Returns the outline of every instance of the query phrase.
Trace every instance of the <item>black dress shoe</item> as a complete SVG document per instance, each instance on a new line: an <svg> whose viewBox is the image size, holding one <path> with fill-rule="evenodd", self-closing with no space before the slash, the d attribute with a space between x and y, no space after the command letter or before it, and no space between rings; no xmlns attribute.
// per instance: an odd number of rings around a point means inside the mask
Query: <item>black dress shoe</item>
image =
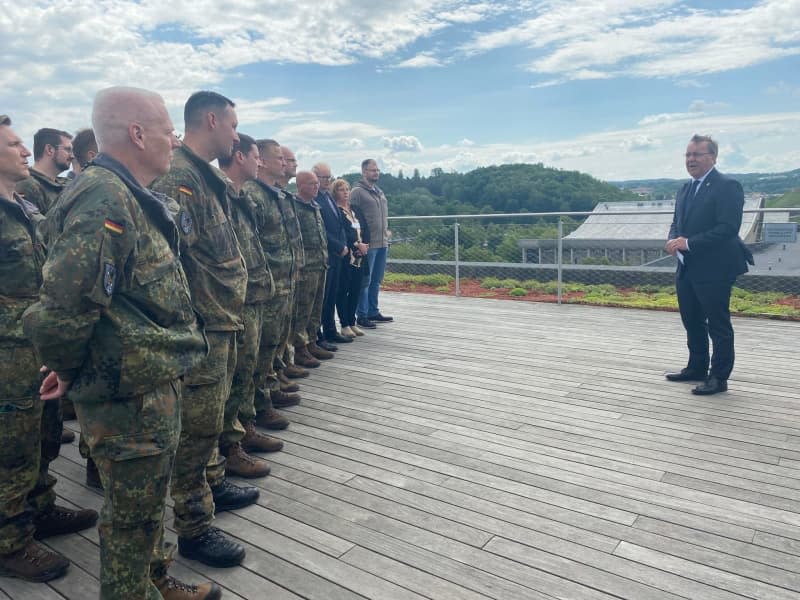
<svg viewBox="0 0 800 600"><path fill-rule="evenodd" d="M211 487L216 513L239 509L255 503L259 497L259 492L258 488L250 486L238 486L231 483L226 478L219 486Z"/></svg>
<svg viewBox="0 0 800 600"><path fill-rule="evenodd" d="M377 327L375 323L369 319L365 317L358 317L356 321L357 325L364 328L370 329L374 329Z"/></svg>
<svg viewBox="0 0 800 600"><path fill-rule="evenodd" d="M709 376L704 382L691 390L694 395L711 395L727 391L727 382L714 376Z"/></svg>
<svg viewBox="0 0 800 600"><path fill-rule="evenodd" d="M338 351L338 347L332 343L323 339L316 342L317 346L327 351L334 352Z"/></svg>
<svg viewBox="0 0 800 600"><path fill-rule="evenodd" d="M325 336L325 341L329 343L352 343L353 339L346 336L341 335L340 333L336 332L337 333L330 334Z"/></svg>
<svg viewBox="0 0 800 600"><path fill-rule="evenodd" d="M221 530L213 526L199 536L191 539L179 537L178 542L179 553L184 557L195 560L212 567L231 567L239 565L245 557L245 550L244 546L225 535Z"/></svg>
<svg viewBox="0 0 800 600"><path fill-rule="evenodd" d="M667 380L675 382L688 381L705 381L707 376L707 372L684 368L680 372L666 373L665 377Z"/></svg>
<svg viewBox="0 0 800 600"><path fill-rule="evenodd" d="M371 316L368 316L368 319L374 322L393 322L393 318L394 317L382 315L380 312L375 315Z"/></svg>

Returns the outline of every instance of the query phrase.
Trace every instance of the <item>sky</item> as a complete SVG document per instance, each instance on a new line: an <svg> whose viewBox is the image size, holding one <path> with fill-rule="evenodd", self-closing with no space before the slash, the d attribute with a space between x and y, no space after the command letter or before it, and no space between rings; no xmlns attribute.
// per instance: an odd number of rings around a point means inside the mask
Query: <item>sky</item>
<svg viewBox="0 0 800 600"><path fill-rule="evenodd" d="M164 97L177 130L183 129L182 106L192 91L211 88L236 102L240 131L256 137L271 137L295 150L302 170L320 161L329 162L335 174L359 172L362 159L375 157L384 172L428 175L433 168L461 172L484 166L524 162L584 172L606 181L686 176L682 156L693 133L710 134L720 143L719 170L731 172L774 172L800 168L800 0L727 1L613 0L486 1L482 0L319 0L311 1L237 0L63 0L59 2L28 1L5 7L1 13L0 112L11 116L16 131L29 143L40 126L72 131L89 125L94 92L114 84L154 89Z"/></svg>

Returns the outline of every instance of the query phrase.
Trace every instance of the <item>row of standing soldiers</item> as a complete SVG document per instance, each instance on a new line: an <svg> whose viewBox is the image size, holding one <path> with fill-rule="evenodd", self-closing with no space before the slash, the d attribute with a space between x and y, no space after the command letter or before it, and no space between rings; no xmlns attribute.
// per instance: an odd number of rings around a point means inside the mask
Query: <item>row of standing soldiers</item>
<svg viewBox="0 0 800 600"><path fill-rule="evenodd" d="M212 525L215 512L237 509L258 501L258 488L232 485L226 478L226 460L267 474L269 467L247 453L279 450L282 443L255 428L284 429L289 422L274 407L296 404L300 398L281 389L281 357L290 337L298 282L304 271L324 274L327 263L325 235L318 210L298 202L278 184L285 183L285 165L278 142L239 136L234 102L215 92L195 92L184 106L185 139L178 142L163 101L157 94L134 88L110 88L97 93L91 118L100 151L81 173L37 208L35 194L1 189L2 227L0 237L0 346L3 367L1 420L0 574L42 581L63 575L69 561L33 540L94 525L95 512L56 508L48 465L57 455L61 427L60 400L67 396L74 404L81 431L82 455L90 456L105 494L99 523L101 563L100 598L109 599L213 600L222 596L217 584L186 585L166 574L175 547L164 540L165 501L168 488L173 499L179 553L217 568L241 564L245 547ZM30 185L26 151L4 116L0 120L1 159L0 182ZM260 154L256 170L247 174L246 156L254 144ZM226 171L209 164L215 158Z"/></svg>

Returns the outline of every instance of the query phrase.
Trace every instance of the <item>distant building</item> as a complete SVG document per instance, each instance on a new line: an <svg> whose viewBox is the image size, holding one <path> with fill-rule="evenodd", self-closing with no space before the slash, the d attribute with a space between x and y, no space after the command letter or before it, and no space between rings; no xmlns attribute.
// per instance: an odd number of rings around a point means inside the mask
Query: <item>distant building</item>
<svg viewBox="0 0 800 600"><path fill-rule="evenodd" d="M605 264L638 266L651 264L669 257L663 250L672 220L675 200L644 200L631 202L611 202L598 204L593 211L577 229L565 235L562 243L564 264ZM522 262L554 265L557 261L557 240L546 240L519 240L518 244L522 251ZM745 243L751 244L757 241L760 218L759 213L744 213L740 234ZM762 195L748 195L745 199L745 210L761 208L763 201ZM652 211L661 211L654 215Z"/></svg>

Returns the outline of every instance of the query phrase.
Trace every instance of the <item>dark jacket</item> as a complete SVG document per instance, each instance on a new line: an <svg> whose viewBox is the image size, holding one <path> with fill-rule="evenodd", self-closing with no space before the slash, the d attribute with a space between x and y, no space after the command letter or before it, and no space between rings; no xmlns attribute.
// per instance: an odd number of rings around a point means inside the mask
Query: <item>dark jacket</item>
<svg viewBox="0 0 800 600"><path fill-rule="evenodd" d="M332 197L328 192L320 191L314 200L319 206L323 221L327 238L328 258L329 262L341 256L343 250L347 244L346 235L335 200Z"/></svg>
<svg viewBox="0 0 800 600"><path fill-rule="evenodd" d="M692 188L692 181L687 182L678 193L673 220L668 238L687 237L689 250L684 253L684 263L678 262L678 274L697 282L706 282L732 280L748 270L747 263L752 261L752 256L739 237L744 201L744 194L740 183L719 173L716 169L712 169L692 199L687 197Z"/></svg>

